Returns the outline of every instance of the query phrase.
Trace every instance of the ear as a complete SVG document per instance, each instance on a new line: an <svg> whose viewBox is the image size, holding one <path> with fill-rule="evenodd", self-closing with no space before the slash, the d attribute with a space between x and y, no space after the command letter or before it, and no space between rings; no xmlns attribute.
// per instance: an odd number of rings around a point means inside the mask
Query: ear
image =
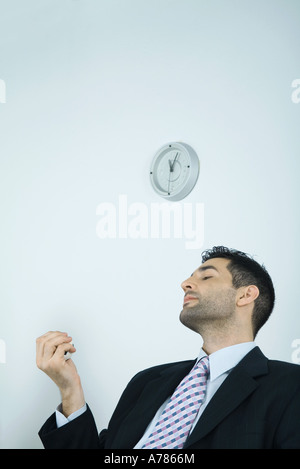
<svg viewBox="0 0 300 469"><path fill-rule="evenodd" d="M236 301L237 306L244 306L252 303L259 295L259 290L257 286L255 285L249 285L251 286L242 287L238 289L237 298L237 303Z"/></svg>

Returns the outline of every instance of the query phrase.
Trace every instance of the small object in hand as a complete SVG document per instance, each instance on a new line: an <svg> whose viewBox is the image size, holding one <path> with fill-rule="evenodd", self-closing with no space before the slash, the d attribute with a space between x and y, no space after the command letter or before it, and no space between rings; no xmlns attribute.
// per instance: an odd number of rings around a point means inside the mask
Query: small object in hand
<svg viewBox="0 0 300 469"><path fill-rule="evenodd" d="M73 354L68 351L66 351L64 355L65 360L67 360L71 358L72 355ZM69 343L74 347L74 343L72 342Z"/></svg>

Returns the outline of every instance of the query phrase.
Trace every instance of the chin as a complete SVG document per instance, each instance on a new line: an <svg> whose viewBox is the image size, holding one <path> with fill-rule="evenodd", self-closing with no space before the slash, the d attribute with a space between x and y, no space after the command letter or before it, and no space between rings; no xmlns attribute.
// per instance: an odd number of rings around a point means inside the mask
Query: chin
<svg viewBox="0 0 300 469"><path fill-rule="evenodd" d="M185 326L194 331L198 333L198 329L197 325L198 321L198 317L195 317L195 314L190 314L193 313L187 309L189 308L184 307L181 312L179 318L181 323Z"/></svg>

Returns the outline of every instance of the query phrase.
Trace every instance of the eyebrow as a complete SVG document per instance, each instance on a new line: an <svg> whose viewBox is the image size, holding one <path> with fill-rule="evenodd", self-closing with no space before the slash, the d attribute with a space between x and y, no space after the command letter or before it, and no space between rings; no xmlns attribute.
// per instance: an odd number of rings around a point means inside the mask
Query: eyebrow
<svg viewBox="0 0 300 469"><path fill-rule="evenodd" d="M219 273L219 272L215 266L211 265L207 265L205 266L199 267L197 270L200 272L207 271L205 270L213 269ZM193 274L192 272L191 277Z"/></svg>

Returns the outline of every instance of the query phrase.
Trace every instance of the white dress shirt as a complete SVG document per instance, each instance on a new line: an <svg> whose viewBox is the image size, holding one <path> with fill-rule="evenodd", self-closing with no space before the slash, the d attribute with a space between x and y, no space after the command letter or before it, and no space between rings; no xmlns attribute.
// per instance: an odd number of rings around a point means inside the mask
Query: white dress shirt
<svg viewBox="0 0 300 469"><path fill-rule="evenodd" d="M253 349L257 345L253 342L246 342L223 348L209 355L209 359L210 373L207 382L207 387L205 399L201 405L195 420L190 431L192 432L200 417L211 399L215 393L235 366L243 359L245 355ZM154 417L146 429L145 433L133 449L140 449L152 431L161 415L169 400L169 397L157 411ZM67 419L61 412L61 406L60 404L56 410L56 422L58 428L73 420L86 411L86 405L72 414ZM201 348L197 361L207 355Z"/></svg>

